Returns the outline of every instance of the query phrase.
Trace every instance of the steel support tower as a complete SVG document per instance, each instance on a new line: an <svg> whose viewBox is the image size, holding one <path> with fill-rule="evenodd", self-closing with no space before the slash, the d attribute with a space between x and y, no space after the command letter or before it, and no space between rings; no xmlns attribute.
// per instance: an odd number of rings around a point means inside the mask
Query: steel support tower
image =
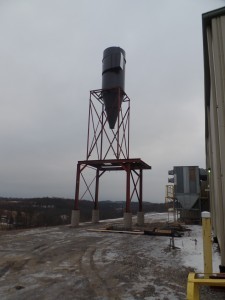
<svg viewBox="0 0 225 300"><path fill-rule="evenodd" d="M88 125L87 143L86 160L78 161L77 165L74 210L79 212L79 202L88 193L93 202L93 209L98 211L99 203L99 198L100 178L108 171L125 171L126 197L126 204L124 213L131 213L131 200L135 194L139 203L139 212L143 211L142 203L143 191L143 170L147 169L151 169L151 167L139 158L129 158L129 151L130 117L130 99L120 87L106 90L100 89L90 91ZM104 105L103 94L111 91L117 89L118 101L118 114L115 129L108 128L107 116ZM90 181L90 176L84 173L88 170L94 171L94 176ZM81 194L80 190L81 180L83 181L83 186L85 186L84 192Z"/></svg>

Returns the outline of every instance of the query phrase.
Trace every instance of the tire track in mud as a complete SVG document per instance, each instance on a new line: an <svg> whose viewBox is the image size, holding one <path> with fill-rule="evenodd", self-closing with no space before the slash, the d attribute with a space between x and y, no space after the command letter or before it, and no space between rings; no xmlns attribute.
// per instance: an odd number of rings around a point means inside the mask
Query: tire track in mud
<svg viewBox="0 0 225 300"><path fill-rule="evenodd" d="M88 281L89 288L94 296L98 299L120 299L116 295L114 290L110 284L110 282L100 274L101 270L99 269L104 269L104 267L107 263L104 257L107 252L109 247L113 244L114 240L113 242L111 238L107 241L105 240L89 246L80 258L78 264L79 272L83 279Z"/></svg>
<svg viewBox="0 0 225 300"><path fill-rule="evenodd" d="M42 254L47 250L49 250L49 245L47 244L41 244L37 246L36 246L32 249L32 253L38 253Z"/></svg>
<svg viewBox="0 0 225 300"><path fill-rule="evenodd" d="M8 264L4 266L5 267L0 268L0 279L2 277L10 270L11 266L12 265Z"/></svg>
<svg viewBox="0 0 225 300"><path fill-rule="evenodd" d="M30 259L28 258L16 259L15 257L13 261L6 261L6 262L0 269L0 278L2 278L2 279L8 275L9 273L14 274L15 278L16 276L17 278L18 272L21 272L29 262Z"/></svg>

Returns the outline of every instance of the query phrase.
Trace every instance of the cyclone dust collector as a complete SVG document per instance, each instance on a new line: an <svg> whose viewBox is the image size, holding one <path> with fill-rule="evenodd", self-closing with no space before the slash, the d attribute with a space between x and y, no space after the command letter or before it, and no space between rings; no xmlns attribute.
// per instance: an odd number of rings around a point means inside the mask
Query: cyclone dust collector
<svg viewBox="0 0 225 300"><path fill-rule="evenodd" d="M124 92L125 82L125 66L126 62L125 57L125 52L122 48L118 47L110 47L105 49L103 53L102 68L102 79L103 99L107 116L110 129L114 129L115 125L121 105L121 101L122 97L119 94L119 88Z"/></svg>
<svg viewBox="0 0 225 300"><path fill-rule="evenodd" d="M88 122L88 126L86 160L78 161L77 166L75 197L74 209L72 212L71 225L75 227L79 225L80 214L79 205L79 201L89 196L93 200L92 222L95 223L99 221L99 195L100 179L105 173L114 171L125 173L126 194L124 198L126 202L124 210L124 228L132 228L131 199L136 196L139 204L137 215L137 222L141 227L144 223L144 214L142 204L142 200L143 170L148 170L152 167L139 158L129 158L130 130L130 100L128 96L125 92L125 66L126 62L125 55L125 51L119 47L109 47L103 51L102 70L102 89L99 89L90 91ZM91 181L90 171L94 177ZM83 187L80 185L81 180ZM110 185L108 190L111 191ZM81 187L83 190L81 194Z"/></svg>

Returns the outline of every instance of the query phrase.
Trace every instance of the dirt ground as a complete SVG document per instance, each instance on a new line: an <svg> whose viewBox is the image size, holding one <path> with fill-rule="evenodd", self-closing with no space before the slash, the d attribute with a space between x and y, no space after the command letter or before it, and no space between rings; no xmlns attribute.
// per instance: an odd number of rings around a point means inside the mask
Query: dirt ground
<svg viewBox="0 0 225 300"><path fill-rule="evenodd" d="M0 300L39 299L43 300L68 299L86 299L101 300L108 299L167 300L186 299L186 287L188 273L194 269L185 263L185 249L169 249L169 237L158 237L141 235L114 233L106 233L89 231L90 228L102 228L106 225L102 223L97 225L85 224L76 229L65 226L24 230L0 231ZM208 300L213 299L225 299L225 293L217 292L204 288L202 292L202 299ZM185 240L179 237L178 245L184 245ZM192 240L189 235L187 242ZM200 250L196 249L197 255Z"/></svg>

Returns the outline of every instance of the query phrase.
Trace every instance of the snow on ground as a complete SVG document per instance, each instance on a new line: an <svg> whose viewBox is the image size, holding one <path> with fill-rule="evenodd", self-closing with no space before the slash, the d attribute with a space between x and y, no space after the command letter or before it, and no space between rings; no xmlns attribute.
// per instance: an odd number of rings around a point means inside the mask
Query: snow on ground
<svg viewBox="0 0 225 300"><path fill-rule="evenodd" d="M182 257L184 266L194 268L196 272L204 272L203 250L202 229L202 225L190 225L186 226L192 231L190 232L186 232L182 238L175 238L175 246L180 248L181 253L178 255ZM149 223L160 222L172 221L173 219L171 213L168 217L168 213L145 213L145 221ZM219 272L220 259L220 255L217 244L213 244L213 272L215 273ZM122 217L117 219L100 220L101 224L113 222L121 222L123 221ZM161 238L161 243L165 243L165 237ZM133 217L133 222L135 223L137 217ZM90 222L86 223L82 223L81 226L83 226L90 223ZM166 244L169 244L169 237L167 241L166 239Z"/></svg>
<svg viewBox="0 0 225 300"><path fill-rule="evenodd" d="M90 225L90 223L84 223L78 228L72 228L64 226L5 232L1 235L2 241L0 245L0 300L46 299L50 300L57 299L92 299L97 300L101 299L142 300L181 300L186 299L186 283L188 274L193 268L197 272L203 272L202 227L197 225L187 226L192 230L180 238L175 238L175 245L177 249L170 249L170 237L125 234L91 231L90 228L103 228L108 223L122 223L122 219L101 221L99 225ZM146 223L151 223L163 221L168 221L168 213L145 214ZM218 267L220 263L220 256L215 246L213 246L213 254L214 272L219 272ZM225 299L204 294L205 299ZM134 216L134 225L137 220Z"/></svg>
<svg viewBox="0 0 225 300"><path fill-rule="evenodd" d="M190 225L186 226L192 231L190 232L185 232L185 235L181 238L175 238L175 246L180 248L182 259L185 266L194 268L196 272L204 272L203 250L202 229L202 225ZM218 246L215 244L213 244L213 273L219 273L219 267L221 258L218 250ZM146 214L146 221L150 220L151 222L160 221L168 221L168 213L156 213L154 214ZM169 221L172 221L171 216Z"/></svg>

